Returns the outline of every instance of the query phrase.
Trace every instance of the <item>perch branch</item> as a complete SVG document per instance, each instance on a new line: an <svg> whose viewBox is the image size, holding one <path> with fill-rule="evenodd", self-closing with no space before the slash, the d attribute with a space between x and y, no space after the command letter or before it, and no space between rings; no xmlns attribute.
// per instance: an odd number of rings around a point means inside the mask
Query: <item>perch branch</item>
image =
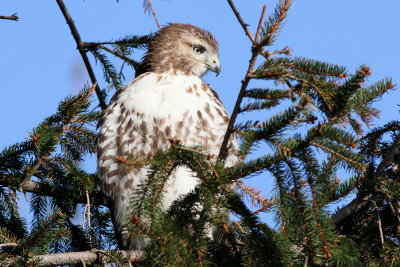
<svg viewBox="0 0 400 267"><path fill-rule="evenodd" d="M5 247L14 247L19 245L16 243L2 243L1 245L0 243L0 248Z"/></svg>
<svg viewBox="0 0 400 267"><path fill-rule="evenodd" d="M56 0L63 15L66 20L67 23L76 42L77 46L85 65L92 83L92 84L96 84L96 89L95 89L100 105L101 109L106 109L107 105L104 99L93 70L83 45L84 44L75 25L73 20L66 7L63 1L64 0Z"/></svg>
<svg viewBox="0 0 400 267"><path fill-rule="evenodd" d="M106 255L110 252L99 250L93 250L91 251L70 252L64 253L52 254L38 255L31 257L32 261L40 260L36 266L49 266L68 265L81 264L82 262L101 263L113 260ZM130 262L137 262L143 259L144 255L143 251L133 250L120 250L119 252Z"/></svg>

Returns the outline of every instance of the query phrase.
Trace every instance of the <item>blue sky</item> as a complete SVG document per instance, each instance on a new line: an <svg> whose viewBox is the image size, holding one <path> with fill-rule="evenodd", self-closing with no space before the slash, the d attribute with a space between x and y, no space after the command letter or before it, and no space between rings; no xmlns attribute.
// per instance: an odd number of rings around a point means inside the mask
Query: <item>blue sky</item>
<svg viewBox="0 0 400 267"><path fill-rule="evenodd" d="M0 119L2 126L0 133L0 149L26 138L27 133L46 117L54 112L59 101L68 95L78 92L89 80L69 29L55 1L2 0L0 6L0 15L10 15L17 12L20 17L20 22L0 20L0 90ZM399 83L400 79L399 67L400 57L398 46L400 39L398 28L400 24L400 1L396 0L374 1L370 0L309 0L295 1L280 36L272 49L280 49L287 45L293 49L292 55L306 57L343 65L352 71L362 63L369 65L373 74L369 81L373 82L384 77L392 77L394 83ZM250 55L250 43L235 18L226 1L162 0L152 0L159 20L162 25L172 22L190 23L204 28L212 32L219 41L222 72L220 76L208 75L204 78L217 91L229 112L232 110ZM143 11L142 0L94 0L64 0L84 41L105 41L133 34L141 35L158 30L153 18ZM275 1L237 0L236 6L254 34L263 3L268 5L267 14L273 10ZM377 126L388 121L398 119L400 98L400 90L393 90L374 106L382 111L381 119L374 121ZM270 178L262 176L255 182L259 186L268 189L271 185ZM102 78L101 68L91 58L98 80ZM93 160L86 163L88 169L94 170L95 165ZM139 59L142 55L138 53L134 58ZM128 74L126 84L131 79Z"/></svg>

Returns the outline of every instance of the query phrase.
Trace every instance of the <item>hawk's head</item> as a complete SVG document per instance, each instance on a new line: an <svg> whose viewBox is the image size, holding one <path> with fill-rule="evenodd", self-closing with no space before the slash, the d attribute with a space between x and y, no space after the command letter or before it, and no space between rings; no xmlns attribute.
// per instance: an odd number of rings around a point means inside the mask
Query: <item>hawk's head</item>
<svg viewBox="0 0 400 267"><path fill-rule="evenodd" d="M220 69L220 65L218 57L218 43L211 33L197 27L187 24L178 24L171 24L159 30L155 35L143 60L144 71L166 72L167 71L182 72L188 75L196 75L201 77L209 70L216 72L218 76Z"/></svg>

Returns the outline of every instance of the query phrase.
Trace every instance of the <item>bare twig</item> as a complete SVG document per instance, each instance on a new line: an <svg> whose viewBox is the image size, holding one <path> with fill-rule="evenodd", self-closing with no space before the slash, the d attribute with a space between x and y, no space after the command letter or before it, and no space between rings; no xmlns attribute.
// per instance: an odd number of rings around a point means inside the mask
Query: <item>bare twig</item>
<svg viewBox="0 0 400 267"><path fill-rule="evenodd" d="M291 4L291 0L287 0L284 5L280 11L281 14L277 20L276 24L272 28L263 39L256 43L255 39L253 37L249 31L247 27L233 3L232 0L228 0L229 5L235 14L239 22L242 26L245 31L246 35L249 37L253 44L251 50L252 54L246 74L242 81L242 85L239 92L225 135L222 143L218 157L223 160L225 159L228 151L228 145L230 137L233 132L234 128L234 124L238 115L240 111L240 106L244 96L247 87L251 79L256 77L253 74L256 61L258 56L262 54L265 46L270 44L269 40L275 35L283 19L284 19ZM265 14L266 5L265 7L264 5L262 13L260 17L260 21L257 29L256 38L258 39L257 35L260 35L261 28L261 24ZM266 78L272 78L271 76Z"/></svg>
<svg viewBox="0 0 400 267"><path fill-rule="evenodd" d="M13 15L9 16L0 16L0 19L10 20L17 21L19 20L19 18L16 14L15 12Z"/></svg>
<svg viewBox="0 0 400 267"><path fill-rule="evenodd" d="M140 64L134 60L124 55L120 54L109 48L103 45L98 45L99 48L102 49L127 62L134 67L135 71L140 67Z"/></svg>
<svg viewBox="0 0 400 267"><path fill-rule="evenodd" d="M380 237L381 244L383 247L384 243L384 238L383 233L381 220L379 210L377 205L375 201L373 200L371 200L371 202L373 205L376 212L378 228L379 233Z"/></svg>
<svg viewBox="0 0 400 267"><path fill-rule="evenodd" d="M252 56L250 60L249 66L246 73L245 77L242 81L242 83L236 102L232 113L228 125L220 150L219 155L218 157L221 159L225 159L228 151L228 144L230 137L233 132L234 124L239 113L241 103L244 97L245 91L248 85L251 78L250 76L252 73L254 69L254 65L255 65L258 54L259 53L253 50Z"/></svg>
<svg viewBox="0 0 400 267"><path fill-rule="evenodd" d="M259 21L259 23L256 31L255 38L255 43L258 43L258 40L260 36L261 26L262 28L262 23L264 20L265 13L266 11L266 7L268 6L264 5L262 11Z"/></svg>
<svg viewBox="0 0 400 267"><path fill-rule="evenodd" d="M89 232L91 228L91 207L89 194L88 190L85 190L86 202L86 204L84 210L84 218L83 220L87 219L88 229ZM90 232L89 235L89 242L92 243L92 240ZM84 232L84 227L85 223L83 221L82 225L82 229Z"/></svg>
<svg viewBox="0 0 400 267"><path fill-rule="evenodd" d="M93 69L88 58L85 50L83 46L84 43L83 43L72 18L69 13L63 1L64 0L56 0L59 7L64 16L73 36L76 42L77 46L89 75L92 83L97 85L95 90L99 101L99 102L101 109L106 109L107 105L104 98L99 86L98 86L96 77L95 76Z"/></svg>
<svg viewBox="0 0 400 267"><path fill-rule="evenodd" d="M248 24L245 23L241 17L240 14L236 8L232 0L228 0L228 2L236 17L239 22L244 30L246 34L249 38L253 44L255 44L255 40L251 33L247 28Z"/></svg>
<svg viewBox="0 0 400 267"><path fill-rule="evenodd" d="M157 18L157 16L152 4L151 0L144 0L147 1L153 16L155 20L156 24L158 28L161 28L160 24Z"/></svg>
<svg viewBox="0 0 400 267"><path fill-rule="evenodd" d="M265 38L258 44L256 45L259 47L263 47L269 44L270 44L271 41L273 37L277 32L284 18L285 18L290 7L292 2L292 0L287 0L285 4L280 11L281 14L280 15L276 23L272 28L267 34Z"/></svg>
<svg viewBox="0 0 400 267"><path fill-rule="evenodd" d="M34 266L47 266L68 265L81 264L83 260L83 262L99 263L113 261L107 256L108 252L106 251L97 250L93 251L89 251L73 252L53 254L38 255L31 257L32 261L36 261L41 260ZM135 250L120 250L119 252L130 262L137 262L143 260L144 255L143 251ZM15 258L10 260L11 264Z"/></svg>
<svg viewBox="0 0 400 267"><path fill-rule="evenodd" d="M239 22L252 42L253 43L252 50L252 54L246 74L243 80L234 108L229 121L228 125L220 150L218 158L225 159L228 151L228 145L230 137L233 132L234 124L239 113L242 100L243 100L245 91L249 83L254 70L255 63L258 56L264 47L260 46L256 46L255 41L253 37L249 31L248 32L247 26L243 21L239 13L231 0L228 0L228 2L236 16ZM265 16L262 13L261 16Z"/></svg>
<svg viewBox="0 0 400 267"><path fill-rule="evenodd" d="M61 198L65 197L64 196L60 194L58 190L51 185L43 183L37 182L30 180L28 180L23 183L22 183L18 189L20 191L24 193L27 192L34 193L40 195L52 197L57 199ZM96 205L102 205L106 206L106 204L102 195L92 195L92 199L93 198ZM10 185L8 182L11 178L6 179L0 176L0 186L2 186L9 187ZM85 196L84 198L80 199L77 200L78 203L87 203L87 200Z"/></svg>

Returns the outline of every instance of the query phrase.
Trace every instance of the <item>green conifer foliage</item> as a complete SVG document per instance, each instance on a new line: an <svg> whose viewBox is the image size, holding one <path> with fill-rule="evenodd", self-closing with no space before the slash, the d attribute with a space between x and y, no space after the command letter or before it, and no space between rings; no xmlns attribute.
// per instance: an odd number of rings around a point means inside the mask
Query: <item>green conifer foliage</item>
<svg viewBox="0 0 400 267"><path fill-rule="evenodd" d="M147 244L142 255L135 259L138 266L399 266L400 188L399 180L400 148L400 122L394 121L364 133L379 112L371 105L394 86L388 77L373 84L365 83L372 70L363 64L352 73L342 66L307 58L292 56L289 47L275 50L274 43L291 7L292 0L280 0L268 18L264 19L264 9L257 32L253 37L235 9L235 14L252 43L250 64L242 84L227 136L235 132L240 138L240 157L244 160L234 167L224 167L224 143L218 160L213 159L199 147L187 147L173 141L170 149L140 161L132 157L125 161L127 168L135 169L145 166L151 170L131 199L132 214L128 219L128 232L132 238L144 239ZM98 258L95 262L65 263L100 267L105 262L120 265L127 264L126 252L118 250L109 211L103 199L96 174L85 171L79 166L85 155L95 153L96 125L101 113L90 105L96 84L61 102L56 112L32 130L25 141L9 146L0 152L0 266L39 266L43 260L40 255L69 252L90 251L97 254ZM123 68L117 69L116 64L129 65L139 74L146 71L132 57L137 49L144 49L152 38L151 34L143 36L132 35L115 41L80 44L85 51L91 53L102 68L105 82L118 91L123 85ZM196 173L200 182L194 191L177 199L166 212L161 206L169 175L177 166L184 166ZM273 195L265 199L258 190L245 184L246 180L261 174L268 179L274 179ZM17 200L26 191L31 193L30 208L33 218L30 224L19 214ZM357 196L350 204L333 214L330 207L352 193ZM72 221L78 203L85 204L84 223L76 226ZM275 217L278 226L272 229L259 218L263 212ZM218 238L211 239L209 233L212 226L217 229ZM256 114L264 114L260 120L246 120ZM151 9L151 1L144 1L146 10ZM258 80L257 87L251 88L252 80ZM338 179L339 173L347 175Z"/></svg>

